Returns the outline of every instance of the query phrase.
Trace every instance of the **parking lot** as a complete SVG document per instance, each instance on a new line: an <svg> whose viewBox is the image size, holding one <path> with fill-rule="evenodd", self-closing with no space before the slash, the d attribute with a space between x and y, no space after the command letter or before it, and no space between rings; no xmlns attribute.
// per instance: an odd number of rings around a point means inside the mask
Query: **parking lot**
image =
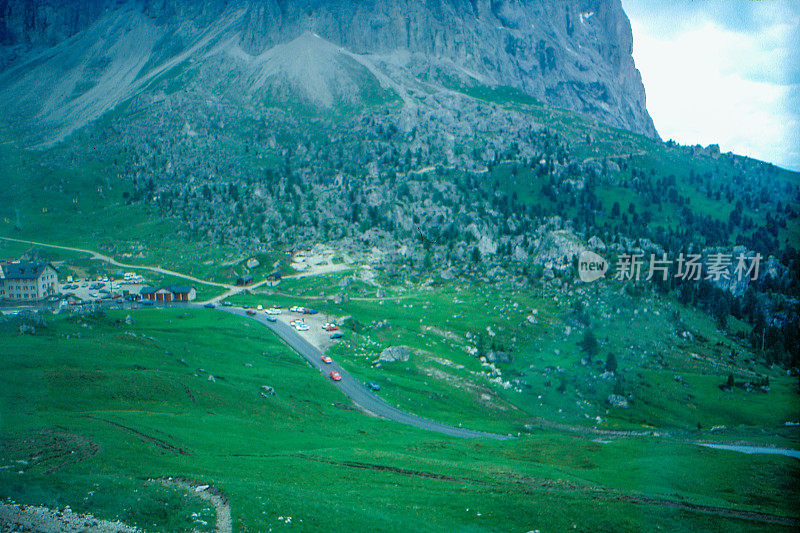
<svg viewBox="0 0 800 533"><path fill-rule="evenodd" d="M62 283L59 288L62 295L66 297L74 296L74 298L84 302L92 302L100 300L115 299L131 296L138 298L141 291L147 285L143 280L138 282L125 281L95 280L89 281L85 280Z"/></svg>

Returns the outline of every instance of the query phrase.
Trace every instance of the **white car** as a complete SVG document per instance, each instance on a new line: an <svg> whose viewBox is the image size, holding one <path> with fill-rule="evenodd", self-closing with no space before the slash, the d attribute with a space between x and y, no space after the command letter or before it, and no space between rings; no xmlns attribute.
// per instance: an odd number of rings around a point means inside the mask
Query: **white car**
<svg viewBox="0 0 800 533"><path fill-rule="evenodd" d="M303 307L297 306L292 306L289 310L292 312L302 313L303 311Z"/></svg>
<svg viewBox="0 0 800 533"><path fill-rule="evenodd" d="M274 307L266 310L266 314L271 315L280 315L282 311Z"/></svg>
<svg viewBox="0 0 800 533"><path fill-rule="evenodd" d="M263 311L263 306L259 304L256 309L258 311Z"/></svg>
<svg viewBox="0 0 800 533"><path fill-rule="evenodd" d="M296 327L297 331L306 331L310 330L310 326L308 324L304 323L298 323Z"/></svg>

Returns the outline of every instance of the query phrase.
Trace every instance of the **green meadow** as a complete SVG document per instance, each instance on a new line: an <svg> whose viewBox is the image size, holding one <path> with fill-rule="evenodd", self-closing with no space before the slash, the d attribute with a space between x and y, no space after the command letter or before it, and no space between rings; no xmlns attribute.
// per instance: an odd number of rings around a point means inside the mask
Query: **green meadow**
<svg viewBox="0 0 800 533"><path fill-rule="evenodd" d="M543 428L509 441L459 440L363 415L323 377L258 323L208 310L143 310L130 313L135 324L126 325L124 311L95 316L55 315L33 335L19 335L19 317L0 323L2 353L0 404L0 499L74 509L157 531L209 530L214 512L192 494L161 486L152 480L172 476L214 485L229 499L235 531L267 531L292 526L302 530L459 531L602 530L792 530L786 517L796 516L799 470L796 459L715 451L669 437L599 439L591 435ZM454 395L450 402L472 411L472 419L497 417L492 407L476 408L468 397ZM273 386L277 395L264 398L259 394L261 385Z"/></svg>

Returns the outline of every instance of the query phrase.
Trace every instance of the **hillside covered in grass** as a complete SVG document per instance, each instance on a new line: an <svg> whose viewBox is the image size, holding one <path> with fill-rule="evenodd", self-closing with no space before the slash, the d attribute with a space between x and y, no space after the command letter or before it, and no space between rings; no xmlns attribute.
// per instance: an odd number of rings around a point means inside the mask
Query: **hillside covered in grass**
<svg viewBox="0 0 800 533"><path fill-rule="evenodd" d="M132 325L121 312L100 316L56 316L31 335L15 335L16 320L2 322L4 365L0 402L4 411L0 433L0 498L92 513L96 516L158 531L208 530L214 522L214 509L188 491L161 485L158 480L172 477L212 486L228 499L235 530L262 531L291 525L306 530L438 530L456 527L478 527L485 530L580 529L635 530L645 528L692 529L724 526L733 530L772 530L791 525L796 495L796 460L716 451L664 437L619 439L611 443L557 432L540 431L506 442L452 439L365 416L354 408L318 374L257 323L234 317L221 318L213 311L153 311L134 312ZM274 386L275 396L260 396L261 385ZM451 401L473 410L471 400L454 397ZM698 464L704 464L704 477L695 477Z"/></svg>

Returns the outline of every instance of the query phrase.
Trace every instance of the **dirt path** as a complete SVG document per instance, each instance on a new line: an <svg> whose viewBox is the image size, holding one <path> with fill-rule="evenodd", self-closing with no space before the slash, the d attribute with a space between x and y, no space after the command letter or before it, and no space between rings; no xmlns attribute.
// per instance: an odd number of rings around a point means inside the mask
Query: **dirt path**
<svg viewBox="0 0 800 533"><path fill-rule="evenodd" d="M580 492L590 494L594 500L609 501L664 507L676 508L693 512L728 518L734 518L769 524L775 524L795 527L800 526L800 520L794 517L756 511L704 505L682 501L650 497L622 492L616 489L611 489L600 486L559 479L519 477L509 474L504 481L509 481L519 486L527 494L536 491L559 492ZM497 479L493 480L459 477L432 472L412 470L384 465L352 461L339 461L328 458L296 454L292 456L306 460L325 463L338 467L389 472L403 476L418 477L456 483L501 487L503 481Z"/></svg>
<svg viewBox="0 0 800 533"><path fill-rule="evenodd" d="M10 503L0 503L0 531L33 531L43 533L77 533L89 531L101 533L140 533L140 530L117 521L109 521L97 519L91 514L79 514L72 512L68 506L63 510L56 510L45 507Z"/></svg>
<svg viewBox="0 0 800 533"><path fill-rule="evenodd" d="M131 433L135 435L143 440L152 444L163 450L176 454L185 455L190 455L192 453L181 447L176 446L162 439L150 435L130 427L108 420L89 415L82 415L86 418L102 422Z"/></svg>
<svg viewBox="0 0 800 533"><path fill-rule="evenodd" d="M221 295L198 303L217 303L246 290L251 291L259 288L269 283L269 280L262 280L252 285L242 286L205 280L189 275L163 268L124 263L117 261L111 257L92 250L51 244L41 242L0 236L0 240L20 243L87 254L93 260L102 261L114 266L135 270L145 270L183 279L204 285L227 289ZM342 264L330 266L326 269L320 269L308 272L302 272L285 275L284 279L300 278L327 274L344 271L354 267Z"/></svg>
<svg viewBox="0 0 800 533"><path fill-rule="evenodd" d="M58 245L34 241L4 237L0 237L1 240L26 244L87 254L93 260L98 260L122 268L127 268L133 270L145 270L175 277L183 279L204 285L227 289L223 294L208 300L200 303L218 302L244 291L256 289L268 283L268 280L263 280L250 286L241 286L205 280L196 277L160 267L155 267L123 263L116 260L111 257L92 250ZM289 277L305 277L300 273L286 276ZM307 276L312 274L304 274Z"/></svg>
<svg viewBox="0 0 800 533"><path fill-rule="evenodd" d="M168 487L176 487L193 493L202 499L211 503L215 510L216 514L216 527L215 531L218 533L232 533L232 524L231 509L227 497L220 491L212 486L179 478L161 478L156 480L151 480Z"/></svg>
<svg viewBox="0 0 800 533"><path fill-rule="evenodd" d="M45 243L5 237L0 237L1 240L63 250L89 254L91 259L103 261L115 266L132 269L145 270L184 279L205 285L229 289L242 289L234 285L204 280L193 276L162 268L123 263L117 261L109 256L90 250L56 245Z"/></svg>

